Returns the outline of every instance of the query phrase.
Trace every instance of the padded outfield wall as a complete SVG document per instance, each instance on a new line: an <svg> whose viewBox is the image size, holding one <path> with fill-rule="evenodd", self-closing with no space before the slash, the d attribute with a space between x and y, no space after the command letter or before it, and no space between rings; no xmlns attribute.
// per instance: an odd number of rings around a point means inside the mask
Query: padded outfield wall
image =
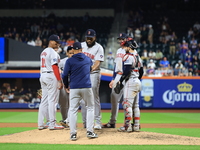
<svg viewBox="0 0 200 150"><path fill-rule="evenodd" d="M141 80L142 84L142 90L140 93L140 108L144 108L151 109L155 108L159 109L161 108L166 109L164 108L171 109L188 108L190 109L195 108L200 108L200 91L199 87L200 83L200 77L156 77L152 78L148 77L145 77ZM32 82L37 82L36 87L37 85L39 89L39 81L38 79L40 75L38 70L33 71L29 70L23 70L19 71L15 70L10 71L8 70L0 70L0 76L1 82L6 79L8 81L9 79L22 78L27 85L26 86ZM112 78L112 74L108 73L102 72L101 80L100 93L100 98L102 109L111 109L110 100L110 95L111 89L107 86ZM7 103L0 103L0 108L38 108L40 104L29 104ZM119 109L122 109L121 104Z"/></svg>

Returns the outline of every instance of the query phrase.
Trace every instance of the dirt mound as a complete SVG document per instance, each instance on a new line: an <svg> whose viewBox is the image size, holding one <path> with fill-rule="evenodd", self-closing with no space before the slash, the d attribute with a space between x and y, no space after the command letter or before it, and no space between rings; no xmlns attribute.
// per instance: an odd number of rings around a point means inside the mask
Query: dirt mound
<svg viewBox="0 0 200 150"><path fill-rule="evenodd" d="M0 136L0 143L32 143L53 144L82 144L103 145L200 145L200 138L174 135L157 133L140 131L141 132L124 133L126 132L118 132L117 129L104 129L96 131L95 131L98 135L99 137L95 139L88 139L86 136L86 130L84 129L79 129L77 130L78 140L76 141L71 141L69 137L70 137L70 134L69 129L57 130L55 130L51 131L47 129L43 130L39 130L35 130L27 131L19 133L17 133L9 135Z"/></svg>

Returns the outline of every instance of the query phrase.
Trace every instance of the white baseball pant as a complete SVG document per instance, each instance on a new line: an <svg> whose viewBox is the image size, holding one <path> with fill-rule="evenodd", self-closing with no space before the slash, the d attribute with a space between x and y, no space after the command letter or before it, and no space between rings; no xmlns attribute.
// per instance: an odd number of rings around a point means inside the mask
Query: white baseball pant
<svg viewBox="0 0 200 150"><path fill-rule="evenodd" d="M60 92L58 88L58 82L53 72L49 73L42 73L40 79L41 86L42 90L42 97L41 102L39 107L38 122L38 126L43 126L44 122L44 118L48 115L49 115L49 122L50 122L49 126L55 126L56 120L56 115L57 107L56 107L58 102L59 94Z"/></svg>
<svg viewBox="0 0 200 150"><path fill-rule="evenodd" d="M100 80L101 76L100 72L95 72L97 73L91 73L90 76L92 87L93 94L94 98L95 110L94 108L95 112L95 115L94 120L95 118L96 124L102 125L101 124L101 107L99 95ZM80 105L81 104L82 119L84 124L85 124L86 120L86 115L87 117L86 111L87 113L87 108L85 106L84 101L81 101Z"/></svg>
<svg viewBox="0 0 200 150"><path fill-rule="evenodd" d="M77 116L80 103L81 100L84 100L85 104L87 107L87 118L86 116L87 126L86 124L87 131L93 132L94 120L94 102L93 93L91 88L84 88L80 89L70 89L70 102L69 115L70 115L69 119L70 129L70 134L76 134L77 132L76 123L77 125Z"/></svg>

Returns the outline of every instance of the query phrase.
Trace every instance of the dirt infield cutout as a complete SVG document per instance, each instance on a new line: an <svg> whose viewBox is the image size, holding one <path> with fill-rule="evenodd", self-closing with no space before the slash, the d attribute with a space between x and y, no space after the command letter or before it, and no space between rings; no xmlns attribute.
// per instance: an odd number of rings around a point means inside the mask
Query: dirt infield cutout
<svg viewBox="0 0 200 150"><path fill-rule="evenodd" d="M55 130L51 131L47 129L43 130L39 130L37 129L18 133L7 135L0 136L0 143L28 143L51 144L81 144L86 145L84 144L93 145L200 145L200 138L196 137L183 136L167 134L139 131L141 132L134 132L130 133L118 132L117 129L103 129L94 132L98 133L99 137L95 139L88 139L86 136L86 130L82 128L83 124L79 123L77 133L78 137L78 141L70 141L70 134L69 129ZM188 123L186 124L178 123L170 124L164 123L166 124L141 124L142 128L200 128L200 123L192 124ZM11 127L37 127L37 123L0 123L0 128ZM196 110L141 110L141 112L167 112L182 113L186 112L191 113L200 113L200 109ZM36 112L39 110L32 110L14 109L12 111L20 111L29 112L31 111ZM12 110L2 109L1 108L0 112L6 111L7 113ZM124 124L117 124L117 128L119 127ZM107 110L103 112L110 112L110 110Z"/></svg>
<svg viewBox="0 0 200 150"><path fill-rule="evenodd" d="M78 144L105 145L200 145L200 138L195 137L181 136L177 135L165 134L150 132L144 132L144 131L128 133L122 132L118 132L117 129L104 129L96 131L97 134L98 132L99 137L95 139L88 139L86 136L86 130L84 129L78 129L77 133L78 137L78 141L71 141L69 137L70 137L69 129L57 130L55 130L51 131L47 129L43 130L39 130L35 130L27 131L19 133L17 133L9 135L0 136L0 143L30 143L51 144Z"/></svg>

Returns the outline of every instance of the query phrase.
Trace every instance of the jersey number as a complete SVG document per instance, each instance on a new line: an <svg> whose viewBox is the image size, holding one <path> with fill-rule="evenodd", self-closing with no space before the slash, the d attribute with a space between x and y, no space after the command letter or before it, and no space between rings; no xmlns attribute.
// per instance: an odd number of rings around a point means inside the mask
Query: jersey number
<svg viewBox="0 0 200 150"><path fill-rule="evenodd" d="M42 58L42 66L40 67L45 68L46 67L45 64L45 60L46 59Z"/></svg>

